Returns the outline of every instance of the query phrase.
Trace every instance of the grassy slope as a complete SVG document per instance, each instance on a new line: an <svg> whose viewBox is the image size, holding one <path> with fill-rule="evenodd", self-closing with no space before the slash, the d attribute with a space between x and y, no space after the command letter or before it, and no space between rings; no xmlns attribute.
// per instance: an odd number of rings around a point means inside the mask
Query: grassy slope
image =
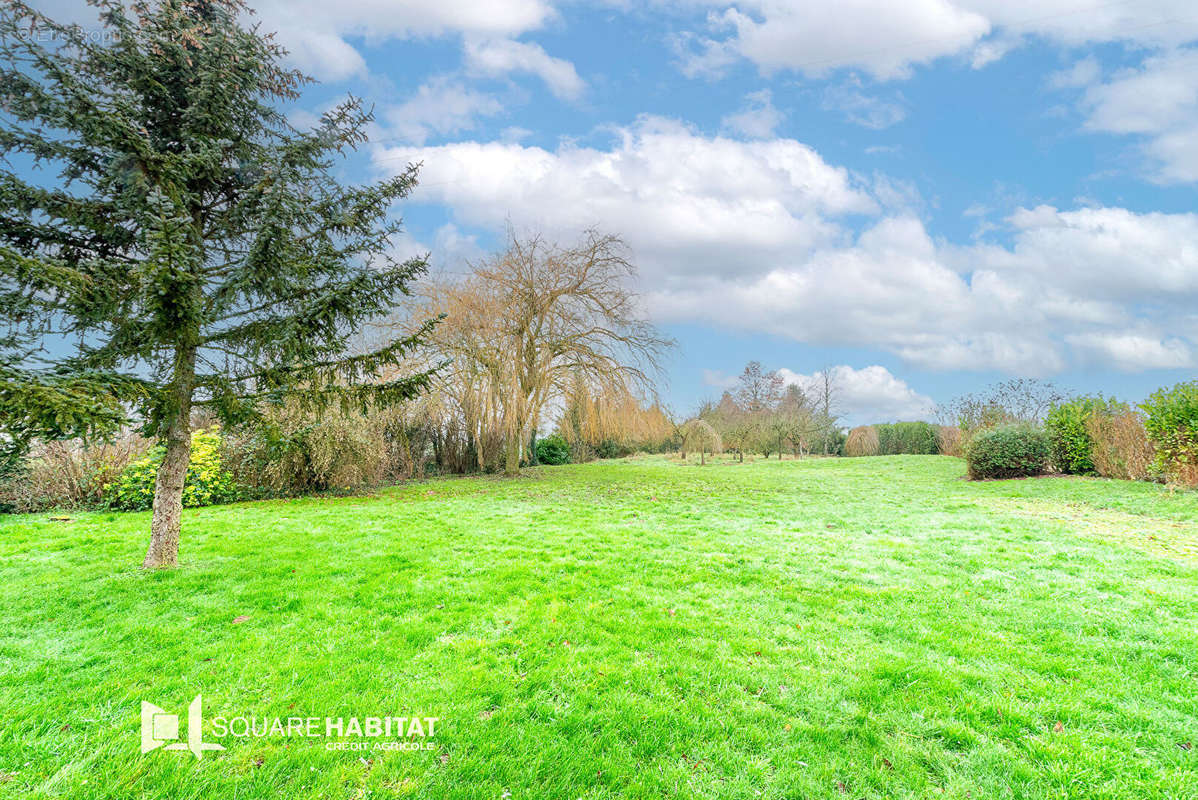
<svg viewBox="0 0 1198 800"><path fill-rule="evenodd" d="M546 469L524 480L462 479L407 486L373 497L259 503L186 512L181 569L153 575L137 570L147 536L147 514L80 515L65 524L41 516L0 520L0 771L0 797L479 797L713 797L1194 798L1198 790L1198 497L1141 484L1065 478L976 484L960 481L961 462L936 456L698 466L655 460ZM197 761L185 753L138 754L138 705L143 698L178 712L201 690L208 720L217 715L367 715L411 710L442 717L436 752L385 754L367 762L305 742L224 739L230 750Z"/></svg>

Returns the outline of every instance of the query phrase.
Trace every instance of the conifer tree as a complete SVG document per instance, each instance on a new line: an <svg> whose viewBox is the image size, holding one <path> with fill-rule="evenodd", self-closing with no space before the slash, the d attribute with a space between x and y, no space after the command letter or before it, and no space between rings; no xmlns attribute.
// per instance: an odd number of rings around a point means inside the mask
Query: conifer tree
<svg viewBox="0 0 1198 800"><path fill-rule="evenodd" d="M311 132L290 126L282 109L309 79L283 65L284 52L272 37L242 23L250 16L242 0L162 0L125 4L118 0L94 0L102 27L94 32L56 22L21 2L4 0L0 15L0 296L13 312L0 332L0 416L10 420L9 442L35 435L69 435L117 424L125 411L166 446L157 479L146 568L175 565L193 410L204 409L228 425L250 420L265 404L293 396L315 408L406 400L428 386L429 372L383 381L377 375L409 355L432 325L378 348L351 348L355 332L391 309L426 264L393 258L393 239L400 229L389 208L416 186L415 165L393 178L362 186L343 185L333 174L339 156L364 143L371 112L352 96L324 116Z"/></svg>

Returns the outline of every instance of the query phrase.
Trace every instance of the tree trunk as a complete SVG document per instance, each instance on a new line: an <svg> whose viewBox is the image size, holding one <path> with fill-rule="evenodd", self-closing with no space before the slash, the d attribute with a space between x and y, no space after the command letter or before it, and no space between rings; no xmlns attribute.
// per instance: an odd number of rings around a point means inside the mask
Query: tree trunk
<svg viewBox="0 0 1198 800"><path fill-rule="evenodd" d="M520 439L518 435L514 435L509 437L506 443L505 464L505 475L510 476L514 476L519 475Z"/></svg>
<svg viewBox="0 0 1198 800"><path fill-rule="evenodd" d="M143 562L143 568L173 567L177 564L184 483L190 459L190 424L191 398L194 382L195 350L191 349L177 351L171 402L172 417L166 430L166 452L156 478L150 544Z"/></svg>

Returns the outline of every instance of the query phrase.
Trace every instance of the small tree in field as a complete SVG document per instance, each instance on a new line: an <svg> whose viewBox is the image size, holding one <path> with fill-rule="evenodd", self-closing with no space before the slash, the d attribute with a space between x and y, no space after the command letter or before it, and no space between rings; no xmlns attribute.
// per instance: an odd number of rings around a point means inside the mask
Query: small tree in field
<svg viewBox="0 0 1198 800"><path fill-rule="evenodd" d="M151 539L144 567L176 564L192 410L200 407L230 425L255 415L263 403L290 396L313 407L405 400L427 385L428 373L376 382L380 370L399 363L430 327L375 349L349 354L350 337L365 323L387 311L425 265L420 259L399 263L388 255L399 224L388 217L390 204L415 186L414 166L395 178L363 187L343 186L331 176L334 157L363 142L371 113L352 98L326 114L314 131L301 133L290 126L277 105L295 98L306 77L280 66L283 53L270 37L238 24L247 11L242 0L161 0L153 3L98 0L105 37L55 22L19 1L0 5L0 153L7 162L0 176L0 276L5 294L26 298L23 335L62 334L74 351L39 365L25 359L21 369L38 375L48 387L94 388L99 408L113 410L112 398L132 401L133 416L167 446L155 485ZM7 163L33 167L21 173Z"/></svg>
<svg viewBox="0 0 1198 800"><path fill-rule="evenodd" d="M705 465L705 453L710 451L713 455L723 450L721 438L716 430L705 420L698 418L693 418L681 426L681 450L682 458L685 459L687 452L694 449L698 449L701 457L701 465Z"/></svg>

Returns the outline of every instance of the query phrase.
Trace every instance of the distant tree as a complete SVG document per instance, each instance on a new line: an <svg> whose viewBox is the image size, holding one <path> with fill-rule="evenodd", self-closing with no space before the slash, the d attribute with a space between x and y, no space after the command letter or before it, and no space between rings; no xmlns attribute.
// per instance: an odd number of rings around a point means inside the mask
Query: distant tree
<svg viewBox="0 0 1198 800"><path fill-rule="evenodd" d="M671 441L675 427L667 412L655 400L647 402L618 388L597 392L581 375L577 375L565 395L561 414L558 419L557 430L569 442L573 460L577 462L597 457L606 458L616 457L640 449L658 453Z"/></svg>
<svg viewBox="0 0 1198 800"><path fill-rule="evenodd" d="M837 402L839 388L832 368L826 366L815 375L812 383L811 392L815 407L816 428L819 432L824 455L829 455L839 434Z"/></svg>
<svg viewBox="0 0 1198 800"><path fill-rule="evenodd" d="M796 455L801 455L815 427L815 422L809 400L800 387L794 384L788 384L774 414L775 419L774 430L778 440L779 459L787 442L793 447Z"/></svg>
<svg viewBox="0 0 1198 800"><path fill-rule="evenodd" d="M706 420L720 433L724 449L734 451L743 463L744 452L753 447L755 434L760 419L746 412L738 402L731 392L725 390L718 404L710 404L705 408L701 408L697 415Z"/></svg>
<svg viewBox="0 0 1198 800"><path fill-rule="evenodd" d="M406 196L416 184L416 167L364 188L343 185L333 177L334 158L364 142L371 114L353 97L326 113L315 130L301 134L288 123L280 104L295 99L306 77L281 65L284 53L272 38L240 24L249 13L242 0L96 1L107 35L96 37L79 27L57 23L20 1L0 5L0 152L7 165L27 163L37 170L0 170L0 274L4 297L23 296L22 337L57 335L62 357L52 348L23 356L22 371L36 375L41 398L6 393L0 402L25 408L24 430L64 436L99 421L115 425L124 401L148 435L165 441L165 456L157 473L146 567L171 566L177 561L183 486L189 460L192 410L201 409L230 425L254 416L263 403L290 397L315 408L409 399L429 383L428 372L377 382L380 370L401 362L431 327L378 347L349 353L351 337L364 324L390 309L426 265L419 259L398 263L390 254L400 224L388 217L392 202ZM12 353L23 344L10 332L0 379L12 384ZM62 427L42 425L57 405L66 410Z"/></svg>
<svg viewBox="0 0 1198 800"><path fill-rule="evenodd" d="M737 379L736 399L742 409L751 414L755 414L771 410L776 406L781 396L784 384L784 380L777 371L765 371L759 361L750 361Z"/></svg>
<svg viewBox="0 0 1198 800"><path fill-rule="evenodd" d="M705 453L710 452L714 454L722 451L723 445L720 435L706 420L696 417L684 423L681 429L682 437L681 452L684 460L688 451L697 449L700 453L701 459L701 465L705 464Z"/></svg>

